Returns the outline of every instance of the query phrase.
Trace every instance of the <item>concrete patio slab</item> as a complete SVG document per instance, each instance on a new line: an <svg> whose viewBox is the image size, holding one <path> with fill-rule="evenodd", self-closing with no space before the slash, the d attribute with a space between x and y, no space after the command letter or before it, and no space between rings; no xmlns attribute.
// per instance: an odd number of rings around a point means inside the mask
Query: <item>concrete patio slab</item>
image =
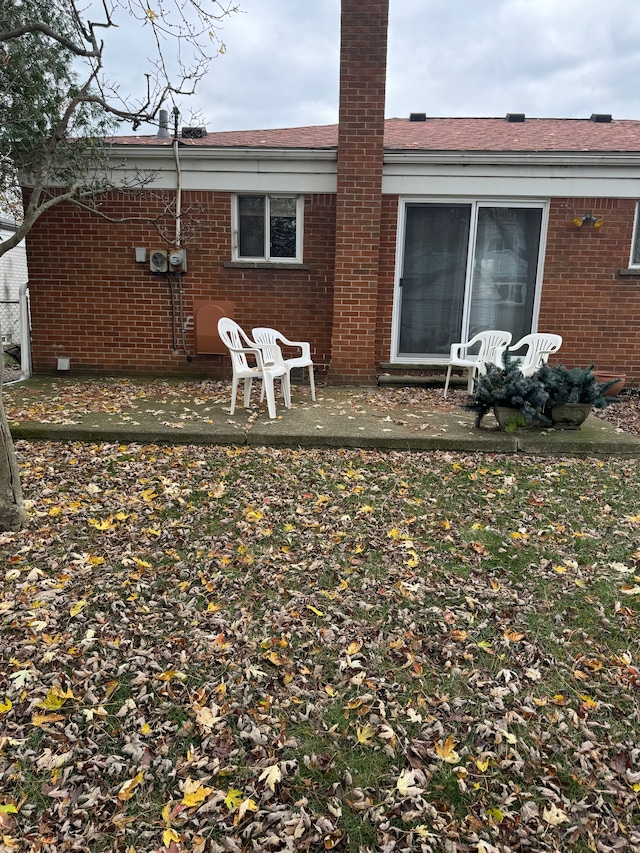
<svg viewBox="0 0 640 853"><path fill-rule="evenodd" d="M315 403L310 399L308 387L293 387L293 407L288 411L278 398L277 419L269 419L265 406L254 393L252 408L242 409L240 397L233 417L229 413L229 388L225 383L106 379L42 377L5 388L4 400L11 431L14 439L155 444L196 444L306 447L373 448L406 451L448 450L465 452L522 453L535 455L640 457L640 437L622 431L591 415L579 431L535 430L507 434L498 430L491 415L483 419L483 429L474 428L474 414L461 407L446 412L429 405L428 397L403 402L402 396L374 388L320 387Z"/></svg>

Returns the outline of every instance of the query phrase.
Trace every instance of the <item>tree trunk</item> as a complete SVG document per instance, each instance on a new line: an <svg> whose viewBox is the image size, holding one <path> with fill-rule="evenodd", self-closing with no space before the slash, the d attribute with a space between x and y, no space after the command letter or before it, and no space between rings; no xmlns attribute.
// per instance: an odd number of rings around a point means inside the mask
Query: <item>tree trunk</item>
<svg viewBox="0 0 640 853"><path fill-rule="evenodd" d="M4 370L4 351L0 345L0 532L20 529L26 521L26 513L23 502L22 492L16 456L2 400L2 386Z"/></svg>

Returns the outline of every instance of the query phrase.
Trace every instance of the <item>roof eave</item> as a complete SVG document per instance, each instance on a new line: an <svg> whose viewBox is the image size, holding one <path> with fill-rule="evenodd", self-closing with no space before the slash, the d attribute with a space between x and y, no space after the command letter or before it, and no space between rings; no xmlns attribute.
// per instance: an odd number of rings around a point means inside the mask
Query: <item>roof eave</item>
<svg viewBox="0 0 640 853"><path fill-rule="evenodd" d="M202 145L199 146L180 147L180 158L185 159L199 157L209 159L249 159L296 160L301 159L336 160L336 148L252 147L248 146L240 147L215 147ZM153 158L166 154L168 158L173 156L173 148L166 146L116 144L111 145L111 153L130 157Z"/></svg>
<svg viewBox="0 0 640 853"><path fill-rule="evenodd" d="M584 151L524 151L520 152L508 151L421 151L394 150L386 149L383 162L390 164L408 163L415 164L460 164L523 165L554 165L581 166L585 165L634 166L640 165L640 152Z"/></svg>

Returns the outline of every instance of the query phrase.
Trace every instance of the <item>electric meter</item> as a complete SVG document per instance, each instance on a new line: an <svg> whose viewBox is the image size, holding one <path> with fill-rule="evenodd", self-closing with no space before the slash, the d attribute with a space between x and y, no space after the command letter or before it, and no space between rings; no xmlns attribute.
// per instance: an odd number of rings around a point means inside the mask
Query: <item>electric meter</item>
<svg viewBox="0 0 640 853"><path fill-rule="evenodd" d="M183 250L174 250L169 253L168 258L169 265L172 271L177 272L182 272L186 271L186 252Z"/></svg>

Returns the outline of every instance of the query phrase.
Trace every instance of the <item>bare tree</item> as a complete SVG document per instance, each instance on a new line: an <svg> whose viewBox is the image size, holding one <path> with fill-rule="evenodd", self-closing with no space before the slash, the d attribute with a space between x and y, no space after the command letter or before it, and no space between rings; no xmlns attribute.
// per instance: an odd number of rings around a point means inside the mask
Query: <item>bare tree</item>
<svg viewBox="0 0 640 853"><path fill-rule="evenodd" d="M135 130L145 123L156 123L161 106L192 93L209 68L212 60L226 49L219 35L224 17L239 9L231 0L29 0L1 0L0 5L0 207L15 209L16 192L25 185L23 216L15 232L0 244L0 257L23 240L40 216L53 206L67 201L84 206L114 187L108 168L108 137L123 123L130 123ZM118 34L118 26L133 24L152 35L149 65L137 88L124 92L110 79L105 37ZM25 520L16 461L7 422L0 402L0 530L17 529Z"/></svg>

